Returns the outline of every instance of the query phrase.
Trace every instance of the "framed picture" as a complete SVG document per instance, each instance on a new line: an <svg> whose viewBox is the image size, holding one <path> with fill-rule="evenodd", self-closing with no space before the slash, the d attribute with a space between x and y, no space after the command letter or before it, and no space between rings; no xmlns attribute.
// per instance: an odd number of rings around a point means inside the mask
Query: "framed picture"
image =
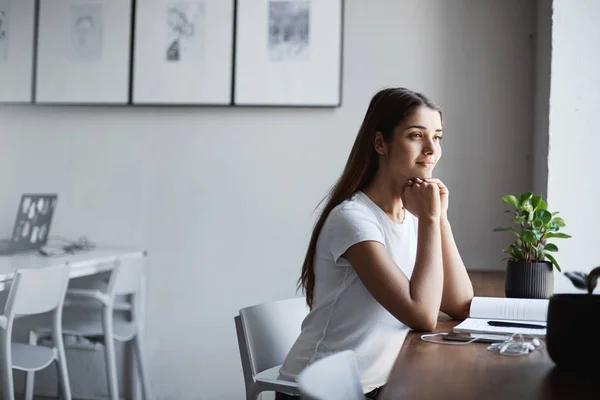
<svg viewBox="0 0 600 400"><path fill-rule="evenodd" d="M129 100L129 89L132 7L132 0L42 0L39 5L38 42L35 102L40 103L128 104Z"/></svg>
<svg viewBox="0 0 600 400"><path fill-rule="evenodd" d="M313 106L335 107L341 104L341 65L343 30L343 0L238 0L236 12L236 44L234 86L234 105Z"/></svg>
<svg viewBox="0 0 600 400"><path fill-rule="evenodd" d="M146 0L137 2L136 9L134 43L133 104L202 104L231 105L232 84L234 0Z"/></svg>
<svg viewBox="0 0 600 400"><path fill-rule="evenodd" d="M7 103L30 103L32 99L35 19L35 0L0 0L0 102Z"/></svg>

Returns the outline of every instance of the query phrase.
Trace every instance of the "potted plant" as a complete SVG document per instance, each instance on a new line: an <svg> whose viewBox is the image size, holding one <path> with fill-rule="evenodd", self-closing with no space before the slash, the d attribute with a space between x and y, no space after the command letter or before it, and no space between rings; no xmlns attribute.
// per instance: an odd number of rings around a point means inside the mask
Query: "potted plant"
<svg viewBox="0 0 600 400"><path fill-rule="evenodd" d="M600 327L600 295L593 295L600 273L600 267L596 267L588 274L580 272L568 272L564 273L571 281L576 288L586 290L587 294L556 294L551 297L549 302L547 320L547 332L546 339L548 352L552 360L560 367L565 367L572 370L589 370L589 364L597 363L600 358L600 348L593 338L597 337Z"/></svg>
<svg viewBox="0 0 600 400"><path fill-rule="evenodd" d="M572 237L559 231L565 224L562 218L556 216L559 212L550 212L545 201L539 195L535 195L531 192L525 192L519 196L509 195L500 198L503 203L511 206L515 209L504 211L512 214L512 221L517 227L497 227L493 231L511 231L517 238L503 252L509 255L507 263L505 286L506 297L529 298L548 298L553 295L554 287L553 267L560 272L561 268L551 253L559 251L555 244L547 242L550 239L569 238Z"/></svg>

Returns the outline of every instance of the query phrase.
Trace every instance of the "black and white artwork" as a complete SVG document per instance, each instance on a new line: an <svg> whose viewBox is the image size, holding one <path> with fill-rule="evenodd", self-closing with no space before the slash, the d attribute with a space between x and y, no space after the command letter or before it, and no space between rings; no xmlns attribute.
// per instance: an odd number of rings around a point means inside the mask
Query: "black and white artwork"
<svg viewBox="0 0 600 400"><path fill-rule="evenodd" d="M230 105L232 96L232 78L231 74L233 63L234 0L145 0L136 2L132 86L132 104L171 105Z"/></svg>
<svg viewBox="0 0 600 400"><path fill-rule="evenodd" d="M9 32L8 28L9 18L9 2L5 0L0 2L0 62L6 62L8 58Z"/></svg>
<svg viewBox="0 0 600 400"><path fill-rule="evenodd" d="M69 40L70 58L76 62L100 62L102 58L102 44L103 32L102 3L72 3L70 9L70 19Z"/></svg>
<svg viewBox="0 0 600 400"><path fill-rule="evenodd" d="M343 25L343 0L237 0L236 19L236 37L234 75L234 105L269 106L297 106L338 107L341 102L341 69Z"/></svg>
<svg viewBox="0 0 600 400"><path fill-rule="evenodd" d="M167 35L165 59L170 62L197 62L202 60L203 56L204 30L205 23L204 22L205 11L203 2L180 1L168 3L166 13Z"/></svg>
<svg viewBox="0 0 600 400"><path fill-rule="evenodd" d="M310 42L309 38L310 26L310 1L277 1L269 1L268 16L269 25L268 34L268 46L269 56L272 61L304 61L309 59Z"/></svg>
<svg viewBox="0 0 600 400"><path fill-rule="evenodd" d="M39 104L127 104L129 100L129 85L131 50L131 39L133 0L38 0L37 58L35 94L35 102Z"/></svg>
<svg viewBox="0 0 600 400"><path fill-rule="evenodd" d="M0 103L31 103L32 97L34 52L35 12L36 0L0 0Z"/></svg>

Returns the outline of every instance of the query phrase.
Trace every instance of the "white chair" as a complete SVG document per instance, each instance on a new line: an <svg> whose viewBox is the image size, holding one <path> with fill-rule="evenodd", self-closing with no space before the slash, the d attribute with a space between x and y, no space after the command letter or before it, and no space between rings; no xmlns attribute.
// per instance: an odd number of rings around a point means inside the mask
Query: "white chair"
<svg viewBox="0 0 600 400"><path fill-rule="evenodd" d="M333 355L322 358L310 364L298 375L297 381L303 399L314 400L364 400L364 396L361 384L359 371L356 356L353 351L344 351Z"/></svg>
<svg viewBox="0 0 600 400"><path fill-rule="evenodd" d="M150 387L146 369L141 334L141 322L139 318L139 301L135 298L139 293L144 273L143 266L144 259L130 259L116 260L107 283L98 288L68 289L63 318L63 334L87 338L93 340L99 340L104 344L105 362L109 399L114 400L119 400L117 371L114 341L127 342L132 342L138 375L141 385L142 396L144 400L151 399ZM130 295L131 320L127 321L114 318L116 296ZM40 328L30 332L33 342L46 338L48 334L48 328ZM27 385L33 387L34 373L27 373ZM76 309L87 308L85 315Z"/></svg>
<svg viewBox="0 0 600 400"><path fill-rule="evenodd" d="M65 295L69 281L69 268L64 265L60 266L16 271L6 303L4 315L0 316L0 343L1 349L3 396L4 400L14 400L14 385L12 369L28 372L42 370L55 361L58 366L58 377L63 398L67 400L72 400L61 328L62 311ZM53 311L51 333L55 346L50 348L32 344L12 343L12 334L14 319L21 316L41 314ZM31 400L33 393L33 387L26 386L26 399Z"/></svg>
<svg viewBox="0 0 600 400"><path fill-rule="evenodd" d="M244 308L239 311L239 315L234 318L246 390L246 399L251 400L256 400L262 391L273 391L296 395L300 394L297 383L278 379L279 369L290 349L301 332L301 324L308 312L308 308L304 298L294 298Z"/></svg>

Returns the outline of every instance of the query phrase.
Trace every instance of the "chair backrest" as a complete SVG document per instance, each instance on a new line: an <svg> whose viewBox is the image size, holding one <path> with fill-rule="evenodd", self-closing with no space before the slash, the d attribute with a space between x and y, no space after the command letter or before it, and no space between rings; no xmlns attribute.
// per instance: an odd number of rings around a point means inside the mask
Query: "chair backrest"
<svg viewBox="0 0 600 400"><path fill-rule="evenodd" d="M19 315L31 315L44 313L57 308L64 299L69 280L69 275L70 267L63 265L36 269L23 269L16 271L5 307L5 314L9 318Z"/></svg>
<svg viewBox="0 0 600 400"><path fill-rule="evenodd" d="M297 383L303 398L311 400L364 400L364 396L361 384L359 371L356 356L353 351L343 351L330 356L325 357L310 364L301 371L297 378Z"/></svg>
<svg viewBox="0 0 600 400"><path fill-rule="evenodd" d="M240 312L243 338L247 350L252 376L277 365L282 364L290 349L300 334L302 322L309 311L304 298L293 298L242 308ZM242 353L242 345L239 349Z"/></svg>
<svg viewBox="0 0 600 400"><path fill-rule="evenodd" d="M107 288L107 292L112 295L124 295L137 293L141 285L144 271L144 263L146 259L145 257L137 257L127 258L127 257L115 261L115 265L110 276Z"/></svg>

